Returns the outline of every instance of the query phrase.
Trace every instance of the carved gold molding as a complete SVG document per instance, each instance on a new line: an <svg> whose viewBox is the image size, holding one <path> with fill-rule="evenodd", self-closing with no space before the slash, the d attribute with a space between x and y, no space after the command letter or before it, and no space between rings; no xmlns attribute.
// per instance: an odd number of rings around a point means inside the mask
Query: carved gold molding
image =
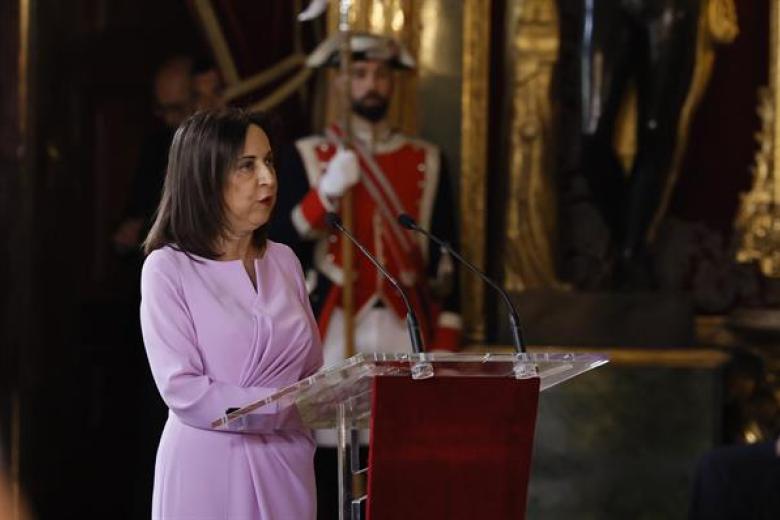
<svg viewBox="0 0 780 520"><path fill-rule="evenodd" d="M463 44L461 142L460 215L461 236L469 238L463 241L462 248L464 256L471 259L476 266L484 270L486 264L485 253L487 149L489 93L490 39L491 0L465 0L463 8ZM477 341L485 338L484 288L481 280L465 272L461 272L462 300L462 311L464 319L464 331L467 338Z"/></svg>

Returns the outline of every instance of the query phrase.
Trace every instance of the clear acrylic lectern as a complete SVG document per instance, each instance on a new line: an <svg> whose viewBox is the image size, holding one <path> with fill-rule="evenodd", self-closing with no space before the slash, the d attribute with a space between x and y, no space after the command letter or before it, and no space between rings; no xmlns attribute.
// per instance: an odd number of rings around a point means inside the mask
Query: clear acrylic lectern
<svg viewBox="0 0 780 520"><path fill-rule="evenodd" d="M509 354L431 353L358 354L338 365L326 368L259 401L246 404L213 421L213 428L239 432L269 432L298 423L313 429L336 428L338 435L340 519L361 519L367 502L369 518L446 517L450 518L489 517L523 518L538 393L608 362L607 357L597 354L545 353ZM361 467L359 452L359 430L372 427L368 467ZM355 496L354 477L361 474L368 474L368 493ZM442 502L461 504L444 514ZM414 484L415 475L422 479L420 487ZM515 486L504 489L507 479ZM494 461L492 466L485 467L485 461ZM372 416L373 409L384 413Z"/></svg>

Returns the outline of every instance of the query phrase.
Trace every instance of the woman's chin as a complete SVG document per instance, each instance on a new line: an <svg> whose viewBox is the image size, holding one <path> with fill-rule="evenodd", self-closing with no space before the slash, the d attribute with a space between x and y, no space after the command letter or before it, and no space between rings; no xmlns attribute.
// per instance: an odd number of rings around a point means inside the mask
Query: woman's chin
<svg viewBox="0 0 780 520"><path fill-rule="evenodd" d="M252 219L250 225L252 233L253 232L265 225L269 222L270 215L265 215L259 218Z"/></svg>

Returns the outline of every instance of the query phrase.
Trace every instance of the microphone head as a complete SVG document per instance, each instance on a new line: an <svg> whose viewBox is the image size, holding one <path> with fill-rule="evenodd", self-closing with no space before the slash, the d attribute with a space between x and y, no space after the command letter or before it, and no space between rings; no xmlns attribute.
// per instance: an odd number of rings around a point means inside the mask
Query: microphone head
<svg viewBox="0 0 780 520"><path fill-rule="evenodd" d="M400 213L397 218L398 222L404 227L411 230L415 230L418 227L416 221L412 217L404 213Z"/></svg>
<svg viewBox="0 0 780 520"><path fill-rule="evenodd" d="M334 212L328 212L325 216L326 222L330 227L338 229L342 228L342 222L338 214Z"/></svg>

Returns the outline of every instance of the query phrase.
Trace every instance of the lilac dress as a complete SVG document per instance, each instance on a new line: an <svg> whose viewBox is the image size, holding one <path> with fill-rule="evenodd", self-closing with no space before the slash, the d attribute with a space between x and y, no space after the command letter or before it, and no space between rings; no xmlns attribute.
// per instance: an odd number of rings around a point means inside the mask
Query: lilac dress
<svg viewBox="0 0 780 520"><path fill-rule="evenodd" d="M255 263L258 290L254 289L241 261L216 261L188 256L167 246L151 253L145 262L142 277L141 321L146 350L157 387L170 410L157 453L153 499L153 518L169 520L222 519L261 520L315 519L316 497L313 464L315 445L311 432L300 425L257 435L213 431L209 424L229 409L264 397L315 372L323 363L318 329L308 301L300 263L289 247L269 241L264 256Z"/></svg>

